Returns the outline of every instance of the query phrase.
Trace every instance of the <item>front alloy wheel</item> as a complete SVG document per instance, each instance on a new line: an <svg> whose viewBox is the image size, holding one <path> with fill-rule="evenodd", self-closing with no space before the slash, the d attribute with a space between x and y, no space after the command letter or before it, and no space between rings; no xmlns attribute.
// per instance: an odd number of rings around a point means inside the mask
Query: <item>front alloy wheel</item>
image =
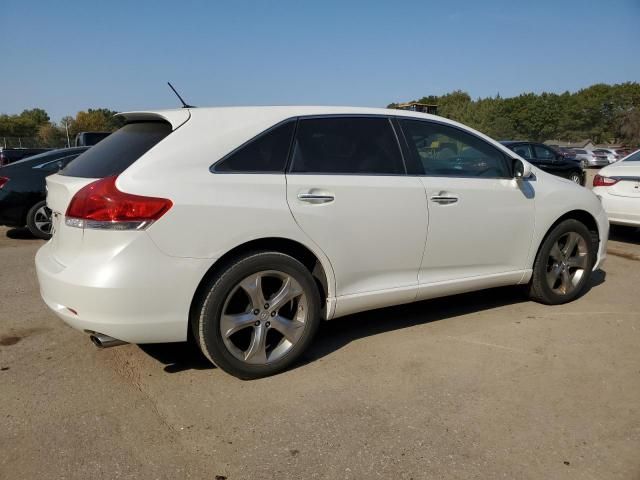
<svg viewBox="0 0 640 480"><path fill-rule="evenodd" d="M580 296L588 286L596 256L597 243L592 234L583 223L574 219L569 219L562 222L552 229L543 242L539 250L534 264L532 277L529 287L529 294L532 299L546 304L559 304L568 302Z"/></svg>
<svg viewBox="0 0 640 480"><path fill-rule="evenodd" d="M203 292L203 297L191 320L193 333L203 352L214 364L232 375L245 379L258 378L278 373L292 364L309 345L318 327L320 319L320 298L318 288L308 269L293 257L276 252L259 252L238 259L210 282Z"/></svg>
<svg viewBox="0 0 640 480"><path fill-rule="evenodd" d="M561 295L566 295L571 293L576 289L585 273L585 269L588 262L588 253L587 240L575 232L569 232L560 236L554 243L548 256L546 278L548 287L555 293Z"/></svg>

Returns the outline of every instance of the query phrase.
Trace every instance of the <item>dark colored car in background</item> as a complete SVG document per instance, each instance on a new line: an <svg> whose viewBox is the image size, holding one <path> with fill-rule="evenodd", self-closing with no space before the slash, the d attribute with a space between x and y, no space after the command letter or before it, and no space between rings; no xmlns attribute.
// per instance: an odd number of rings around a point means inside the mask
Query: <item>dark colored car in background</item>
<svg viewBox="0 0 640 480"><path fill-rule="evenodd" d="M0 148L0 167L4 166L22 159L28 157L51 150L52 149L46 148Z"/></svg>
<svg viewBox="0 0 640 480"><path fill-rule="evenodd" d="M585 185L585 174L580 161L566 157L561 153L543 144L524 141L502 141L501 143L542 170L555 175L566 178L578 184Z"/></svg>
<svg viewBox="0 0 640 480"><path fill-rule="evenodd" d="M560 153L564 158L573 160L577 160L576 157L576 153L571 148L565 147L553 147L556 151Z"/></svg>
<svg viewBox="0 0 640 480"><path fill-rule="evenodd" d="M51 236L51 212L46 206L46 189L45 178L50 175L56 173L90 147L75 147L48 151L25 159L0 168L0 225L15 227L27 227L34 236L48 240Z"/></svg>

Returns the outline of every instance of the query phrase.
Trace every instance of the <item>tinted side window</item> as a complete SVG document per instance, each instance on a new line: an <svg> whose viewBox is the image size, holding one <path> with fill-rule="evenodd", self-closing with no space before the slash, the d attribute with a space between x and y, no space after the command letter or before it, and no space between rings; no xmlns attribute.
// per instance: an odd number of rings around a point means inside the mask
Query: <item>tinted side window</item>
<svg viewBox="0 0 640 480"><path fill-rule="evenodd" d="M304 119L299 121L295 140L291 171L296 173L393 175L406 173L400 150L389 120L385 118L339 117L337 118L324 118Z"/></svg>
<svg viewBox="0 0 640 480"><path fill-rule="evenodd" d="M402 119L401 123L404 134L414 155L422 166L425 175L497 178L511 178L511 173L505 155L500 151L480 138L456 128L434 122Z"/></svg>
<svg viewBox="0 0 640 480"><path fill-rule="evenodd" d="M89 178L101 178L120 174L150 149L172 132L171 125L165 122L140 122L126 125L89 149L59 173L66 176Z"/></svg>
<svg viewBox="0 0 640 480"><path fill-rule="evenodd" d="M248 173L267 172L284 172L293 133L295 126L295 121L289 121L267 131L243 145L214 165L211 171L220 172L244 172Z"/></svg>
<svg viewBox="0 0 640 480"><path fill-rule="evenodd" d="M535 157L540 159L551 160L555 159L556 155L554 151L553 151L548 148L537 145L534 145L535 155Z"/></svg>
<svg viewBox="0 0 640 480"><path fill-rule="evenodd" d="M525 145L517 145L513 147L513 151L522 157L526 159L528 159L532 158L531 149L529 145L523 144Z"/></svg>

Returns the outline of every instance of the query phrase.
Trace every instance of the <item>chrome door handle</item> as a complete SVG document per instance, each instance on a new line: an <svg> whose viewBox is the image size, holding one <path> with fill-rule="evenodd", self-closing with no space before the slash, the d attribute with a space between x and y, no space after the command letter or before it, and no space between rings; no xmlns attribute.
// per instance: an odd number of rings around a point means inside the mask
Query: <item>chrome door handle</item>
<svg viewBox="0 0 640 480"><path fill-rule="evenodd" d="M459 198L457 196L447 195L434 195L430 197L430 200L436 203L444 205L453 204L457 202L458 202Z"/></svg>
<svg viewBox="0 0 640 480"><path fill-rule="evenodd" d="M297 198L301 201L315 204L319 204L331 202L335 200L334 195L327 193L315 193L307 192L305 193L299 193Z"/></svg>

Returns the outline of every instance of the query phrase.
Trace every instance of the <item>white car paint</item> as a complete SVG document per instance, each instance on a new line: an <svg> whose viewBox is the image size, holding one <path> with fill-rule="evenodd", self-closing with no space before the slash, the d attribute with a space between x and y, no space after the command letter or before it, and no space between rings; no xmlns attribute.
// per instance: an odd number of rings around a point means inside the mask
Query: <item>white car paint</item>
<svg viewBox="0 0 640 480"><path fill-rule="evenodd" d="M600 199L609 218L610 223L619 225L640 227L640 149L619 161L598 171L598 175L609 178L618 179L618 182L610 186L594 186L593 191Z"/></svg>
<svg viewBox="0 0 640 480"><path fill-rule="evenodd" d="M408 111L341 107L226 107L123 113L128 120L166 119L174 131L119 175L115 185L123 192L171 199L173 206L164 216L143 231L104 231L65 226L64 214L74 194L96 179L67 177L57 174L47 178L49 207L54 211L54 237L37 252L36 263L43 299L57 315L77 329L98 332L132 343L184 341L187 337L189 310L200 281L224 254L249 241L267 238L289 239L305 246L315 255L327 279L327 320L359 311L496 286L523 283L529 280L538 247L551 226L566 213L575 210L586 212L597 222L600 242L596 268L605 258L608 223L600 202L590 191L564 179L550 175L521 160L534 175L526 179L482 179L405 176L258 174L217 174L208 172L213 163L267 128L289 118L311 115L382 115L435 121L459 127L481 138L513 158L520 157L487 136L447 119ZM298 202L298 194L311 190L328 191L337 198L335 203L316 205ZM433 204L431 196L443 193L459 197L455 205Z"/></svg>

